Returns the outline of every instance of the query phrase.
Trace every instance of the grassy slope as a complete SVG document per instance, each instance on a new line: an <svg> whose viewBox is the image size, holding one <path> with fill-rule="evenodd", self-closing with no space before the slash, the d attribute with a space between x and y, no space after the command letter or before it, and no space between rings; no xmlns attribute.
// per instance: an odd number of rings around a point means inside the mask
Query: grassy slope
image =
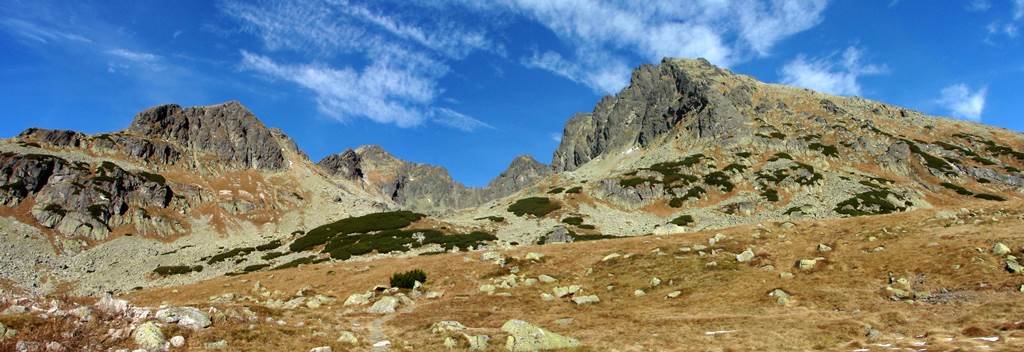
<svg viewBox="0 0 1024 352"><path fill-rule="evenodd" d="M1024 276L1006 273L1002 261L987 251L995 241L1005 242L1018 254L1024 243L1021 204L978 202L991 208L959 225L933 218L933 211L799 223L789 230L767 223L763 229L747 226L718 231L729 237L718 246L724 252L712 258L678 252L679 247L705 243L715 232L632 238L561 245L527 246L504 253L516 257L534 250L548 255L542 263L520 263L521 272L533 276L546 273L560 279L558 285L581 284L587 294L598 294L603 302L582 308L566 301L543 302L538 295L555 284L516 287L510 297L487 296L476 291L488 278L507 273L494 264L479 261L479 253L461 253L308 266L289 270L221 278L183 287L150 290L133 294L130 301L153 305L163 303L205 305L209 296L229 292L246 293L255 280L272 289L290 292L304 285L340 299L338 303L317 310L273 311L253 309L290 323L286 326L259 324L251 331L246 323L220 323L190 341L228 339L232 347L248 350L305 350L320 345L334 344L335 350L346 350L334 341L336 330L353 330L365 341L376 317L340 306L347 295L365 291L376 284L386 284L392 272L420 267L429 275L428 289L445 291L444 297L436 300L420 299L414 309L377 322L391 343L420 350L443 350L442 339L429 333L429 325L440 320L457 320L492 336L492 350L498 350L504 339L498 328L509 318L525 319L584 341L587 350L808 350L813 349L848 350L871 345L864 336L868 325L884 333L880 342L906 346L919 340L931 348L947 349L987 344L997 349L1014 349L1024 345L1024 330L999 330L1021 319L1024 308L1018 288L1024 281ZM937 294L948 289L936 302L893 302L884 292L889 272L921 281L915 288ZM812 272L800 272L792 267L794 260L824 256L827 261ZM766 295L777 287L792 293L795 303L790 307L779 306ZM759 255L753 264L735 262L734 255L751 245ZM633 297L634 288L645 288L653 275L665 282L642 297ZM633 254L630 258L601 263L602 256L612 253ZM835 251L819 254L815 249L818 243L828 243ZM1001 337L997 343L973 340L978 335ZM682 297L666 300L666 293L682 289ZM782 270L795 272L792 280L778 277ZM556 319L574 318L569 325L557 325ZM720 330L734 331L714 336L705 333ZM775 272L757 267L767 264L776 266ZM713 269L704 265L712 259L719 264ZM1000 215L993 207L1009 208ZM352 350L366 350L366 344ZM293 326L301 320L305 327Z"/></svg>

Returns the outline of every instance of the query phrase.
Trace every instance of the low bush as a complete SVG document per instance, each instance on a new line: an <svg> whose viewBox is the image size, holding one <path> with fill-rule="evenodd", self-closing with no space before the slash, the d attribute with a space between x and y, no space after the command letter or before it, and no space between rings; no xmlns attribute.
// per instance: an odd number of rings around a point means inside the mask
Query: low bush
<svg viewBox="0 0 1024 352"><path fill-rule="evenodd" d="M238 248L234 249L215 255L206 262L211 265L237 256L242 256L247 255L252 252L256 250L254 247L246 247L242 248Z"/></svg>
<svg viewBox="0 0 1024 352"><path fill-rule="evenodd" d="M572 217L567 217L561 220L561 222L566 224L575 225L577 226L582 224L584 222L583 221L582 217L574 216Z"/></svg>
<svg viewBox="0 0 1024 352"><path fill-rule="evenodd" d="M561 194L565 189L561 187L557 187L552 189L547 192L549 194Z"/></svg>
<svg viewBox="0 0 1024 352"><path fill-rule="evenodd" d="M194 266L181 265L177 266L159 266L152 271L161 276L166 276L186 274L193 272L200 272L203 270L203 266Z"/></svg>
<svg viewBox="0 0 1024 352"><path fill-rule="evenodd" d="M484 216L486 217L482 217L474 219L475 220L489 220L492 222L504 222L506 218L499 216Z"/></svg>
<svg viewBox="0 0 1024 352"><path fill-rule="evenodd" d="M278 239L265 244L256 246L255 249L259 251L265 251L275 249L280 247L284 244L283 243L282 241Z"/></svg>
<svg viewBox="0 0 1024 352"><path fill-rule="evenodd" d="M694 223L695 222L694 218L690 215L682 215L677 217L670 221L671 224L674 224L680 226L687 226Z"/></svg>
<svg viewBox="0 0 1024 352"><path fill-rule="evenodd" d="M1004 201L1007 199L1003 197L996 195L981 193L977 194L973 196L979 199L994 201Z"/></svg>
<svg viewBox="0 0 1024 352"><path fill-rule="evenodd" d="M290 246L290 251L297 252L306 250L326 243L333 238L354 233L362 233L403 228L425 216L425 215L408 211L395 211L389 212L377 213L343 219L332 223L320 226L309 231L303 236L296 239Z"/></svg>
<svg viewBox="0 0 1024 352"><path fill-rule="evenodd" d="M427 279L425 272L419 269L412 270L400 273L395 273L391 276L390 281L391 287L411 289L415 286L415 282L425 283Z"/></svg>
<svg viewBox="0 0 1024 352"><path fill-rule="evenodd" d="M940 184L946 188L954 191L958 194L966 196L970 196L975 194L974 193L961 186L957 185L948 182L944 182Z"/></svg>
<svg viewBox="0 0 1024 352"><path fill-rule="evenodd" d="M580 186L574 186L576 187L569 188L569 189L565 191L565 193L570 194L576 194L581 193L582 189L582 187Z"/></svg>
<svg viewBox="0 0 1024 352"><path fill-rule="evenodd" d="M543 197L531 197L527 198L521 199L509 206L507 210L517 216L532 215L538 217L542 217L556 210L560 209L560 205L556 202L551 201L549 198Z"/></svg>

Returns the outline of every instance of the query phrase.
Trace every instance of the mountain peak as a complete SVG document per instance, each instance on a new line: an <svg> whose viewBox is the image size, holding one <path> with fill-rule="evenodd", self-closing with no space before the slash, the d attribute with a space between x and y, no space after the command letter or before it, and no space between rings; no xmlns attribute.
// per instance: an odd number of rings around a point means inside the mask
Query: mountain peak
<svg viewBox="0 0 1024 352"><path fill-rule="evenodd" d="M284 168L286 164L281 145L272 131L263 124L254 114L238 101L228 101L218 104L185 108L175 104L169 104L152 107L137 114L126 132L177 143L185 148L207 153L234 166L275 170Z"/></svg>

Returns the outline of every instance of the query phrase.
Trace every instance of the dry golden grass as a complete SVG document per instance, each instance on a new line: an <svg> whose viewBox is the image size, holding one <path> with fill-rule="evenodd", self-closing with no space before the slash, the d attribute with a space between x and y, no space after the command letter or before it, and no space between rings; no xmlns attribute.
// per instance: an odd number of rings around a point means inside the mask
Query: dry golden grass
<svg viewBox="0 0 1024 352"><path fill-rule="evenodd" d="M153 305L162 303L204 305L209 296L228 292L247 293L256 280L271 290L293 292L303 285L340 299L327 308L273 312L274 318L284 320L288 325L223 323L201 333L200 339L227 339L233 347L256 351L299 350L330 344L340 351L347 347L333 342L338 330L354 330L364 343L353 350L365 349L376 319L381 334L397 346L418 350L443 350L442 339L428 332L431 324L441 320L455 320L492 336L492 349L499 350L504 338L498 327L508 319L524 319L581 340L588 350L675 350L764 351L877 349L876 342L905 348L921 342L930 350L976 349L985 344L996 350L1024 349L1024 294L1018 291L1024 276L1006 273L1001 260L988 252L995 242L1004 242L1018 253L1024 245L1024 224L1020 202L992 203L979 202L969 206L986 207L960 224L933 218L933 209L883 216L800 222L789 230L770 224L737 227L719 231L728 237L715 246L721 253L705 257L679 251L680 247L705 244L717 231L516 248L504 254L520 258L531 250L547 255L541 263L517 262L521 273L531 276L546 274L559 278L558 285L581 284L586 294L599 294L601 303L581 307L564 300L545 302L538 296L555 284L520 285L507 297L478 293L478 286L509 270L479 260L479 253L462 253L327 264L217 279L182 287L148 290L131 294L130 301ZM428 289L446 292L437 300L418 299L414 308L385 318L342 307L340 302L353 293L363 292L377 284L386 284L391 272L420 267L428 273ZM890 273L913 280L915 290L931 292L933 299L915 302L891 300L884 291ZM793 295L794 303L787 308L776 304L767 294L778 287ZM796 259L826 257L813 271L801 272L792 266ZM752 263L737 263L733 256L749 246L759 255ZM600 259L612 252L633 255L604 263ZM883 333L879 341L867 341L868 326ZM658 288L647 288L650 278L657 276L664 282ZM818 254L816 245L827 243L835 250ZM680 298L666 299L666 293L680 289ZM779 278L780 271L793 271L795 278ZM647 296L633 297L636 288L647 289ZM996 343L973 339L998 335ZM555 322L564 318L573 318L567 325ZM718 262L717 267L706 267L708 261ZM773 264L773 272L761 267Z"/></svg>

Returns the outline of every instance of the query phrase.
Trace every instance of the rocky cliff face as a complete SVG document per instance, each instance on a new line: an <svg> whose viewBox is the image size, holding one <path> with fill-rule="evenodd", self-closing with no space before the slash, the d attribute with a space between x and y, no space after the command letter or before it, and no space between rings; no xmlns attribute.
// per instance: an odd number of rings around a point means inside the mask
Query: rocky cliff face
<svg viewBox="0 0 1024 352"><path fill-rule="evenodd" d="M287 166L281 145L270 130L263 125L252 113L238 102L233 101L215 105L195 107L184 109L177 105L164 105L151 108L138 114L125 132L176 143L184 149L211 157L216 161L241 168L280 170Z"/></svg>
<svg viewBox="0 0 1024 352"><path fill-rule="evenodd" d="M715 139L724 144L751 134L748 126L751 120L750 116L739 113L739 107L751 105L749 86L732 86L721 77L732 76L730 72L716 67L704 60L665 60L659 65L643 65L633 72L630 85L618 94L602 99L591 113L583 113L573 116L566 125L561 142L553 157L552 167L557 171L573 170L592 159L612 150L647 146L678 126L690 131L693 138Z"/></svg>
<svg viewBox="0 0 1024 352"><path fill-rule="evenodd" d="M385 197L404 207L418 211L435 212L471 207L508 195L531 185L539 179L551 174L551 168L527 156L521 156L514 159L507 170L490 182L488 186L483 188L471 188L454 181L444 167L401 161L378 146L371 145L328 156L321 160L318 165L333 176L364 182L366 186L378 191Z"/></svg>

